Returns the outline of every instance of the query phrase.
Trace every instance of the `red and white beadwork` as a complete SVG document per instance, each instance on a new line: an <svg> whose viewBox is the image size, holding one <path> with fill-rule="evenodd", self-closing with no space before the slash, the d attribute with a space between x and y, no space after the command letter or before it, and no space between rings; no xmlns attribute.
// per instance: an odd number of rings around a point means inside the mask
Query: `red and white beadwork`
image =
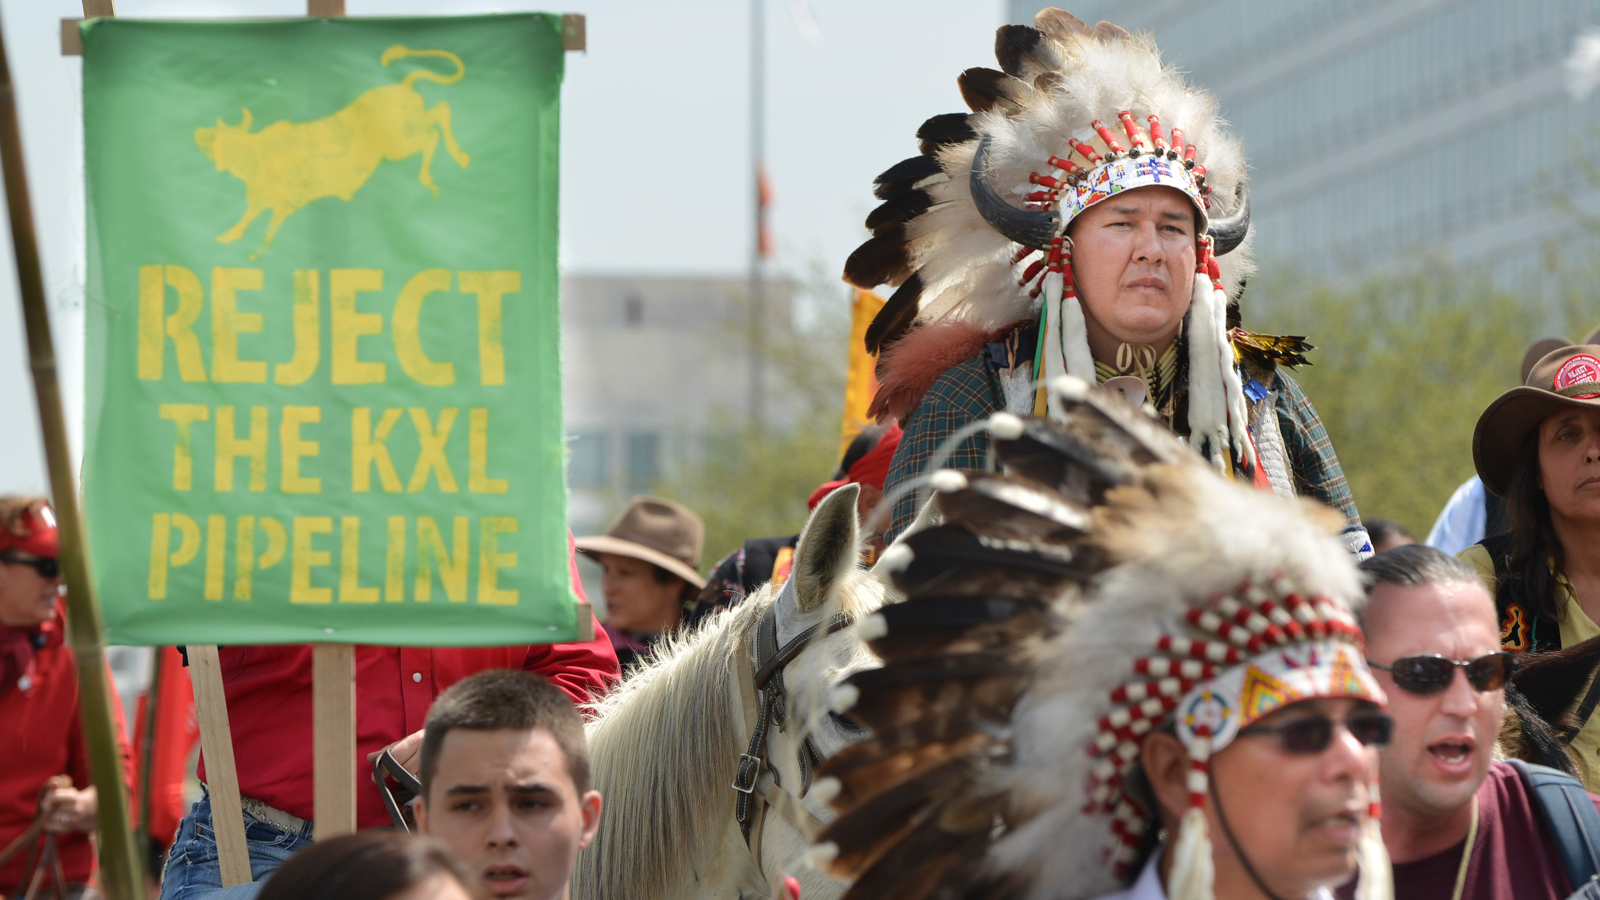
<svg viewBox="0 0 1600 900"><path fill-rule="evenodd" d="M1121 875L1134 859L1153 817L1123 788L1145 735L1172 720L1177 735L1190 752L1189 801L1194 808L1204 806L1209 757L1227 746L1241 729L1287 705L1315 698L1349 697L1384 704L1384 694L1366 667L1360 630L1344 607L1320 595L1303 596L1284 575L1276 573L1191 605L1183 620L1198 636L1162 634L1151 654L1133 660L1129 679L1108 693L1112 708L1098 720L1096 736L1086 751L1097 760L1088 779L1085 812L1113 814L1113 855Z"/></svg>
<svg viewBox="0 0 1600 900"><path fill-rule="evenodd" d="M1148 116L1149 132L1141 132L1131 110L1122 110L1117 116L1131 147L1125 151L1109 127L1098 119L1091 124L1104 148L1103 153L1085 140L1071 140L1064 156L1049 156L1047 162L1053 173L1030 172L1029 182L1044 189L1027 193L1025 206L1034 209L1059 209L1064 235L1066 225L1089 207L1116 194L1145 186L1167 186L1181 191L1193 201L1199 213L1202 233L1208 212L1210 188L1205 184L1205 168L1195 164L1196 146L1183 144L1182 129L1173 129L1171 147L1164 138L1158 116ZM1043 255L1028 265L1019 280L1019 286L1030 287L1029 296L1037 298L1042 289L1042 277L1049 272L1062 272L1066 281L1064 296L1074 296L1070 266L1070 244L1064 248L1059 237L1048 253L1025 248L1012 262L1017 265L1038 251ZM1084 164L1071 160L1075 154Z"/></svg>

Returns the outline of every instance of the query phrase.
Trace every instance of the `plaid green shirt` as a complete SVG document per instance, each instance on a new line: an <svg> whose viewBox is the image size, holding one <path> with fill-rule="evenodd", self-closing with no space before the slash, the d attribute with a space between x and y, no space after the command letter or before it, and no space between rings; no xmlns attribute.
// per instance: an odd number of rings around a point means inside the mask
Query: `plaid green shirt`
<svg viewBox="0 0 1600 900"><path fill-rule="evenodd" d="M904 426L904 434L890 467L885 486L886 494L923 472L942 443L962 427L1005 408L1004 393L988 349L946 371L934 383ZM1358 511L1327 432L1301 387L1283 369L1275 369L1268 390L1274 391L1280 430L1293 470L1296 494L1318 500L1344 513L1352 523L1360 523ZM991 437L984 431L957 445L943 464L943 468L983 470L993 468ZM896 500L886 540L891 541L914 519L927 490L913 490Z"/></svg>

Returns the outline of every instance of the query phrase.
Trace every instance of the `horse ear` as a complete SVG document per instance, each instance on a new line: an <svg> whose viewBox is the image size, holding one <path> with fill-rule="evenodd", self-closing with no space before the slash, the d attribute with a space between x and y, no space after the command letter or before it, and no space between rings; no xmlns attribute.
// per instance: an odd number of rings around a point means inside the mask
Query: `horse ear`
<svg viewBox="0 0 1600 900"><path fill-rule="evenodd" d="M832 594L839 581L859 563L859 525L857 515L859 485L851 483L836 489L821 502L811 516L799 540L790 577L800 612L808 613L822 606Z"/></svg>
<svg viewBox="0 0 1600 900"><path fill-rule="evenodd" d="M239 128L248 131L253 121L253 116L248 108L242 108L242 119Z"/></svg>

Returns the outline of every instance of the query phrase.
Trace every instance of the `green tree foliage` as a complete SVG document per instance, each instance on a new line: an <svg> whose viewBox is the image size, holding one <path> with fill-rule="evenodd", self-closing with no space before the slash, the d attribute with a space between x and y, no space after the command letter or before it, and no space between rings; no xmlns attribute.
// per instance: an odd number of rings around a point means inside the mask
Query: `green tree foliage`
<svg viewBox="0 0 1600 900"><path fill-rule="evenodd" d="M1363 517L1396 519L1421 540L1453 491L1474 473L1470 443L1476 421L1491 400L1516 383L1524 348L1556 322L1556 332L1580 337L1591 327L1576 288L1566 289L1558 278L1532 302L1438 259L1424 259L1401 271L1372 274L1352 283L1331 284L1302 277L1291 267L1268 267L1250 285L1244 300L1247 326L1259 331L1306 335L1317 348L1310 356L1313 365L1292 372L1308 393L1330 435Z"/></svg>
<svg viewBox="0 0 1600 900"><path fill-rule="evenodd" d="M766 390L771 402L761 427L749 422L744 410L713 409L711 435L677 467L673 479L655 487L658 494L684 503L702 517L706 531L703 559L708 567L750 538L796 534L808 518L807 498L818 485L830 479L838 463L844 380L848 356L849 321L848 290L817 264L802 283L792 316L770 317L760 339L766 361ZM750 335L736 322L730 324L730 333L716 336L717 353L749 346Z"/></svg>

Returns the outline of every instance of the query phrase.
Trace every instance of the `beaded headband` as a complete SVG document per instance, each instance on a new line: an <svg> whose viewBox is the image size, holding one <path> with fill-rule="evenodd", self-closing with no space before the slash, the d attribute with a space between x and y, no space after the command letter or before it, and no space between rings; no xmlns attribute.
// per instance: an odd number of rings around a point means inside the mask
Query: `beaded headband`
<svg viewBox="0 0 1600 900"><path fill-rule="evenodd" d="M1119 878L1135 860L1153 814L1125 789L1126 779L1138 761L1143 737L1173 717L1176 734L1190 753L1189 809L1203 809L1207 790L1209 757L1227 746L1241 729L1288 705L1312 699L1350 698L1385 704L1385 696L1365 664L1361 632L1345 608L1322 596L1303 597L1284 576L1276 575L1259 584L1244 582L1235 591L1186 610L1185 622L1205 636L1199 639L1162 635L1152 654L1133 660L1132 678L1109 693L1113 708L1098 720L1096 737L1087 750L1097 761L1090 776L1084 812L1112 814L1113 853Z"/></svg>
<svg viewBox="0 0 1600 900"><path fill-rule="evenodd" d="M1100 119L1091 123L1105 148L1104 154L1083 140L1069 140L1068 158L1049 156L1047 162L1056 174L1030 173L1029 182L1045 188L1025 195L1027 209L1035 210L1059 209L1060 232L1042 258L1031 263L1017 284L1032 287L1028 296L1037 298L1042 289L1042 274L1062 273L1066 280L1066 296L1075 295L1070 272L1070 243L1064 237L1068 225L1088 208L1112 196L1142 187L1161 186L1177 189L1192 201L1198 214L1201 266L1210 252L1210 240L1204 234L1208 220L1210 186L1205 183L1205 166L1195 164L1196 145L1184 143L1182 129L1172 129L1172 144L1167 144L1157 115L1149 115L1149 144L1138 128L1130 110L1118 113L1131 147L1125 152L1110 130ZM1012 261L1015 266L1038 250L1026 245ZM1089 165L1083 167L1069 159L1075 154Z"/></svg>

